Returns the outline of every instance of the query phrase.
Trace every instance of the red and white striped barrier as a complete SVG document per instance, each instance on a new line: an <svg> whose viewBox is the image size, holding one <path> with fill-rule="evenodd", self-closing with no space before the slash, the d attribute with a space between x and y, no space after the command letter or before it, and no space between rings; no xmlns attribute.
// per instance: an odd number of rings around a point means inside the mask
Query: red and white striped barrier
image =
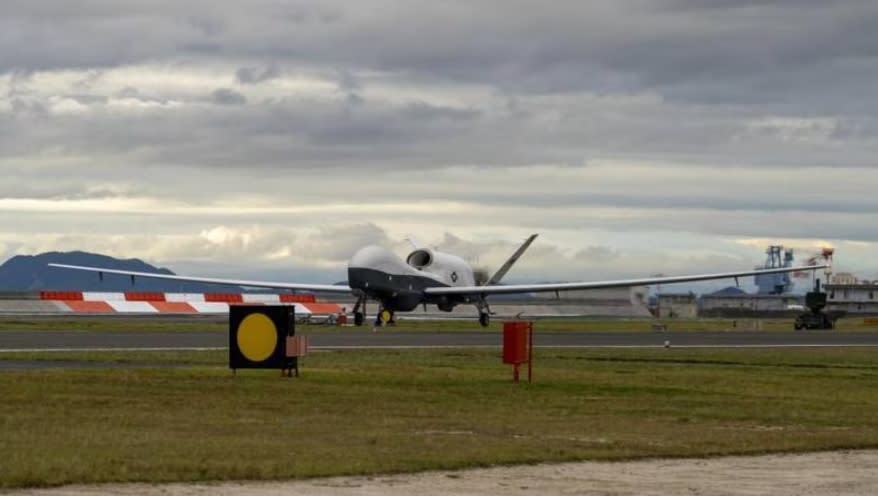
<svg viewBox="0 0 878 498"><path fill-rule="evenodd" d="M230 304L240 303L257 304L295 304L299 314L325 315L342 313L342 307L334 303L317 303L314 295L306 294L204 293L121 292L41 291L40 300L52 301L76 313L228 313Z"/></svg>

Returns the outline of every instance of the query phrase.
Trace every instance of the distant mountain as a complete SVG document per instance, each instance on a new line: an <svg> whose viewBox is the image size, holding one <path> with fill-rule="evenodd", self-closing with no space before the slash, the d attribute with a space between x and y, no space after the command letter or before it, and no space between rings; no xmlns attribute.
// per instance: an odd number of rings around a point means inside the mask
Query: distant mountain
<svg viewBox="0 0 878 498"><path fill-rule="evenodd" d="M104 274L102 280L96 273L48 267L48 263L57 263L174 275L168 268L158 268L138 259L130 259L122 260L103 255L78 251L72 252L51 252L30 256L19 255L13 257L0 266L0 290L5 291L71 290L116 292L133 291L200 292L242 292L240 287L164 281L147 278L136 278L133 285L129 276Z"/></svg>

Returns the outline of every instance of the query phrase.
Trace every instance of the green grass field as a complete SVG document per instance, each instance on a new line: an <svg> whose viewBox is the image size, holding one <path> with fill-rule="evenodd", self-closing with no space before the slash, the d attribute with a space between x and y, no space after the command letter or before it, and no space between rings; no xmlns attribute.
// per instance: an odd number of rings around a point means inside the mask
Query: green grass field
<svg viewBox="0 0 878 498"><path fill-rule="evenodd" d="M715 455L878 447L878 362L873 348L764 349L760 350L600 349L536 351L534 384L512 385L510 368L499 361L499 350L357 351L315 353L304 360L301 379L284 379L276 371L228 371L225 352L73 353L5 353L0 358L101 361L138 368L0 370L0 487L9 488L88 482L271 479L350 474L398 472L532 462ZM158 362L180 368L150 368Z"/></svg>
<svg viewBox="0 0 878 498"><path fill-rule="evenodd" d="M223 317L144 318L120 316L108 317L40 317L34 318L0 317L0 330L74 330L121 332L167 332L172 331L187 332L204 331L227 332L228 326ZM572 318L568 319L542 319L535 321L535 327L541 331L649 332L654 324L666 324L669 332L718 331L734 331L752 329L757 320L749 319L664 319L660 321L649 319ZM401 317L396 326L381 327L382 332L410 332L427 331L431 332L490 331L501 331L502 320L496 318L487 330L479 326L476 320L412 320ZM836 330L845 332L866 331L878 331L878 325L866 324L863 318L845 318L838 321ZM793 319L758 319L762 331L793 331ZM299 325L298 330L310 333L331 333L352 328L323 325ZM372 328L368 323L365 328Z"/></svg>

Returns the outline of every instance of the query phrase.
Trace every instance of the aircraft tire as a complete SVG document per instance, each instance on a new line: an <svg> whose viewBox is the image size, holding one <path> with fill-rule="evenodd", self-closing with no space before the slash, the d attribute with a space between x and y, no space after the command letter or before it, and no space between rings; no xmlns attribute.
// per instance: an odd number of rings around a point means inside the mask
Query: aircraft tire
<svg viewBox="0 0 878 498"><path fill-rule="evenodd" d="M486 313L480 313L479 318L479 324L483 327L488 327L490 322L490 316Z"/></svg>
<svg viewBox="0 0 878 498"><path fill-rule="evenodd" d="M362 326L365 318L363 313L361 312L355 312L354 315L354 324L357 326Z"/></svg>

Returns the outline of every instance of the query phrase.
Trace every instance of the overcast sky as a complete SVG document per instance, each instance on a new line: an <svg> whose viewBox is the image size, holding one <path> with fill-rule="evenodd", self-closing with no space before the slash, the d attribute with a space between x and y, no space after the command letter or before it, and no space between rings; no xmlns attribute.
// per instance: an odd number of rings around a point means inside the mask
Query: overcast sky
<svg viewBox="0 0 878 498"><path fill-rule="evenodd" d="M346 258L361 245L378 242L406 254L406 235L494 268L531 232L542 235L508 278L517 281L586 279L743 269L762 263L766 244L785 244L803 258L828 244L837 248L837 268L878 279L878 82L878 3L871 1L778 0L504 1L149 1L32 1L3 3L0 14L0 259L50 250L89 250L121 257L137 257L182 273L324 282L344 279Z"/></svg>

